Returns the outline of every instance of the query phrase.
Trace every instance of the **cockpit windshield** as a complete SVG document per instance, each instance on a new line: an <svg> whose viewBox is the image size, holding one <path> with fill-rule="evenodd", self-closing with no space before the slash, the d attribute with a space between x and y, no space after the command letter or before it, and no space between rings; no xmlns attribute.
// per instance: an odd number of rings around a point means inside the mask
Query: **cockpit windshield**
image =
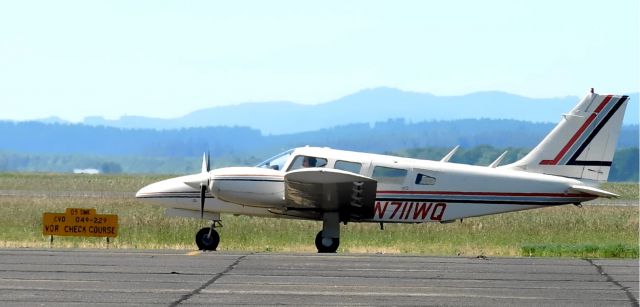
<svg viewBox="0 0 640 307"><path fill-rule="evenodd" d="M291 154L293 151L293 149L286 151L268 159L264 161L257 165L256 166L256 167L263 168L270 168L276 170L283 170L284 165L289 158Z"/></svg>

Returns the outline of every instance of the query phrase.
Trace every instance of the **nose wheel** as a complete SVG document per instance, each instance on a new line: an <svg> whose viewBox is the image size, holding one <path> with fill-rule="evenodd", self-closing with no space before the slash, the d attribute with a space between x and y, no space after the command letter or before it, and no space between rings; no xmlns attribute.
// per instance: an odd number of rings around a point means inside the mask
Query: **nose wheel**
<svg viewBox="0 0 640 307"><path fill-rule="evenodd" d="M200 230L196 235L195 239L199 250L208 251L215 251L220 241L220 237L218 233L215 229L209 227L205 227Z"/></svg>

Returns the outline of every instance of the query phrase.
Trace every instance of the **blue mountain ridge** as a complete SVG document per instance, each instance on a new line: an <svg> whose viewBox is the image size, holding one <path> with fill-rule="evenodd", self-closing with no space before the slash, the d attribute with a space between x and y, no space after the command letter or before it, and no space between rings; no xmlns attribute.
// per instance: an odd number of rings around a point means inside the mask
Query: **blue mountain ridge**
<svg viewBox="0 0 640 307"><path fill-rule="evenodd" d="M311 131L355 123L374 123L399 118L412 122L478 118L495 119L510 119L534 122L548 122L555 123L579 101L580 97L572 96L552 98L532 98L496 91L479 92L458 96L438 96L427 93L410 92L386 87L380 87L360 91L329 102L311 105L282 101L243 103L235 105L208 108L194 111L183 116L170 119L163 119L140 116L124 116L115 120L109 120L99 116L85 118L83 123L87 125L126 128L170 129L196 127L223 126L243 126L260 130L264 134L279 135ZM623 124L636 126L639 122L639 93L632 93Z"/></svg>

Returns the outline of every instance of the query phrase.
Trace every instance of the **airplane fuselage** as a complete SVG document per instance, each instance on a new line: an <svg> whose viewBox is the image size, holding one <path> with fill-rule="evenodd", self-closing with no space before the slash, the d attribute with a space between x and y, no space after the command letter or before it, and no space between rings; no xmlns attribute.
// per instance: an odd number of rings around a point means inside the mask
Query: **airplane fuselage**
<svg viewBox="0 0 640 307"><path fill-rule="evenodd" d="M493 168L444 162L412 159L383 155L353 152L326 148L301 147L287 153L288 157L277 170L267 167L234 167L217 169L209 172L215 183L211 190L215 197L208 193L204 211L211 212L272 217L281 217L321 219L321 215L310 212L291 211L284 200L285 187L284 178L285 173L297 167L294 163L298 157L309 156L324 160L322 167L344 169L345 164L358 174L378 180L373 217L360 222L415 223L449 221L468 217L582 202L596 197L582 193L569 193L568 188L581 182L568 178L510 170L501 167ZM169 208L199 211L200 191L186 184L191 175L169 179L153 184L140 191L137 196Z"/></svg>
<svg viewBox="0 0 640 307"><path fill-rule="evenodd" d="M606 181L610 170L628 96L598 95L591 90L530 153L514 163L498 167L506 152L487 167L448 163L457 148L438 161L431 161L314 147L302 147L284 152L253 167L232 167L210 170L208 157L203 157L202 173L165 180L142 188L136 196L167 207L167 214L206 218L212 220L212 227L200 229L196 236L196 243L201 250L216 250L220 237L214 229L220 222L220 213L318 220L322 221L322 230L317 233L315 243L319 252L335 252L340 244L340 223L356 222L405 223L446 222L471 217L568 204L577 204L600 197L616 197L616 194L598 188L596 184Z"/></svg>

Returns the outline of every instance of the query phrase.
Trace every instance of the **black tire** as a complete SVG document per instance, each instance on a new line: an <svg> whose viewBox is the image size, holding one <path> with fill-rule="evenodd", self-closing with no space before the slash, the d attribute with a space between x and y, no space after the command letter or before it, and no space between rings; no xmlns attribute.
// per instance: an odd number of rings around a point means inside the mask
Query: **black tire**
<svg viewBox="0 0 640 307"><path fill-rule="evenodd" d="M209 237L210 227L205 227L200 230L196 235L195 240L199 250L208 251L215 251L220 241L219 233L215 230L211 230L211 236Z"/></svg>
<svg viewBox="0 0 640 307"><path fill-rule="evenodd" d="M320 231L316 236L315 240L315 244L319 253L336 253L337 250L339 246L339 238L328 238L331 239L331 243L329 246L325 246L323 243L322 231Z"/></svg>

